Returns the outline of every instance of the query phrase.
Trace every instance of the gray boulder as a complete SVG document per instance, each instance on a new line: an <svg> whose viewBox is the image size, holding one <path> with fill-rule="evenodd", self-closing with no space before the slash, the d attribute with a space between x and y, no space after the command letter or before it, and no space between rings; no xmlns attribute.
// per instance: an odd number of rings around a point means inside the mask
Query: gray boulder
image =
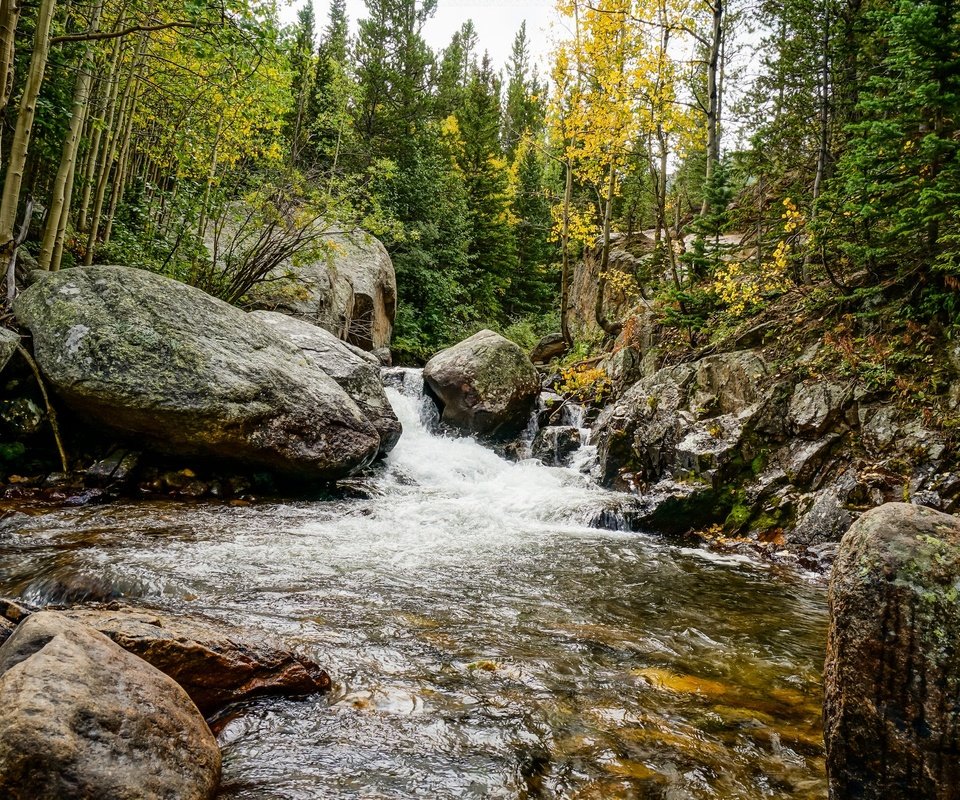
<svg viewBox="0 0 960 800"><path fill-rule="evenodd" d="M862 800L951 800L960 796L960 760L957 756L960 716L957 700L960 683L960 604L957 600L957 578L960 573L960 519L930 509L892 502L864 513L843 537L835 563L830 588L830 625L824 679L824 729L831 798L858 798Z"/></svg>
<svg viewBox="0 0 960 800"><path fill-rule="evenodd" d="M435 355L426 365L423 372L424 380L440 408L442 422L464 433L498 438L507 437L521 430L528 421L540 389L539 378L535 367L519 346L490 330L484 330Z"/></svg>
<svg viewBox="0 0 960 800"><path fill-rule="evenodd" d="M531 361L536 364L548 364L552 361L562 356L567 351L567 346L561 333L552 333L541 338L531 351L530 356Z"/></svg>
<svg viewBox="0 0 960 800"><path fill-rule="evenodd" d="M330 234L324 240L328 247L325 253L317 257L286 264L279 270L289 280L267 282L252 290L252 299L258 308L280 312L324 328L339 338L368 351L389 347L395 318L397 293L395 271L389 255L380 241L364 232Z"/></svg>
<svg viewBox="0 0 960 800"><path fill-rule="evenodd" d="M398 442L403 429L386 396L376 356L340 340L327 330L279 313L258 311L253 316L269 325L275 332L296 346L308 360L336 381L353 400L380 435L379 455L386 455Z"/></svg>
<svg viewBox="0 0 960 800"><path fill-rule="evenodd" d="M16 318L33 332L35 357L47 379L72 409L99 425L158 450L174 454L204 457L291 474L306 480L335 480L361 469L374 459L380 447L379 435L348 395L294 346L260 320L187 285L142 270L119 267L89 267L64 270L37 281L16 299Z"/></svg>
<svg viewBox="0 0 960 800"><path fill-rule="evenodd" d="M219 783L221 761L218 746L202 716L182 688L170 678L90 628L52 612L40 612L29 616L0 648L0 796L14 800L203 800L214 797Z"/></svg>
<svg viewBox="0 0 960 800"><path fill-rule="evenodd" d="M825 381L818 381L798 384L789 403L788 420L792 432L804 438L817 438L823 435L834 426L852 400L854 391L851 386Z"/></svg>

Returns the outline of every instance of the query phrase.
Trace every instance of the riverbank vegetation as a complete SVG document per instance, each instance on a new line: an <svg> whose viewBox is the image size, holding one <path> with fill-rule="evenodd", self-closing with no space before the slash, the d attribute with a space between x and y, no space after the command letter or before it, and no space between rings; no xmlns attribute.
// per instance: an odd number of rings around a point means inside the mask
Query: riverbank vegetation
<svg viewBox="0 0 960 800"><path fill-rule="evenodd" d="M931 345L952 336L960 309L960 12L948 0L766 0L756 6L722 0L561 0L557 11L564 24L545 70L534 62L528 30L520 28L505 68L492 64L470 21L439 51L427 46L423 32L435 2L369 0L365 16L352 29L342 0L335 0L324 20L306 3L293 25L281 25L274 5L250 0L186 0L161 7L138 0L7 2L0 9L0 75L4 177L0 232L9 295L17 291L17 260L42 269L110 262L143 267L184 280L237 304L285 260L329 247L327 233L361 226L383 239L396 265L399 299L394 352L415 361L485 325L508 331L525 344L557 326L581 351L615 341L631 318L608 307L611 295L653 305L684 346L700 347L772 308L825 322L839 360L866 379L918 394L940 391ZM570 322L574 266L591 249L597 263L590 335ZM616 235L645 235L649 244L628 270L610 261Z"/></svg>

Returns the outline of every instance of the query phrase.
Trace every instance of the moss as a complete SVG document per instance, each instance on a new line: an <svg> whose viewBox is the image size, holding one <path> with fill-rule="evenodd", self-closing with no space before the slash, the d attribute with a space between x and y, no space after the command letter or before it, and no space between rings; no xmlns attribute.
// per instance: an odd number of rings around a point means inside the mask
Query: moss
<svg viewBox="0 0 960 800"><path fill-rule="evenodd" d="M750 464L750 468L753 475L757 476L763 472L767 467L768 461L769 450L764 447L757 456L754 457Z"/></svg>

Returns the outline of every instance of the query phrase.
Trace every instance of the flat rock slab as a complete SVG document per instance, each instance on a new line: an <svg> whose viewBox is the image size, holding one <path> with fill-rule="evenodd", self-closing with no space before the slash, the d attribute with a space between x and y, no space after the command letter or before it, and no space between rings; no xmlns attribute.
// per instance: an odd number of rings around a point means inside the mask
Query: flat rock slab
<svg viewBox="0 0 960 800"><path fill-rule="evenodd" d="M306 695L329 691L331 684L330 676L319 665L272 642L261 639L255 641L218 623L170 617L138 609L115 610L85 609L62 612L65 616L98 630L126 650L138 656L176 681L187 693L204 715L209 715L230 703L265 695Z"/></svg>
<svg viewBox="0 0 960 800"><path fill-rule="evenodd" d="M892 502L866 512L850 528L841 541L830 585L831 620L825 674L824 722L830 797L836 800L954 800L960 797L960 519L928 508Z"/></svg>
<svg viewBox="0 0 960 800"><path fill-rule="evenodd" d="M0 648L0 797L13 800L210 800L218 789L221 763L219 748L204 719L186 693L172 679L91 628L55 612L39 612L29 616Z"/></svg>

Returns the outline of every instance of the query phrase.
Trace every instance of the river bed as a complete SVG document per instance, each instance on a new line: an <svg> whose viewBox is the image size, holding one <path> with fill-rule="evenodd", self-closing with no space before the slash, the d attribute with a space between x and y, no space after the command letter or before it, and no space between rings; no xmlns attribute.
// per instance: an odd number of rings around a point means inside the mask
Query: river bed
<svg viewBox="0 0 960 800"><path fill-rule="evenodd" d="M389 390L405 433L389 459L367 483L368 498L239 507L208 503L120 503L95 508L63 509L16 521L0 531L0 592L40 604L57 601L63 584L99 587L128 601L180 613L198 613L279 638L327 667L335 682L331 695L303 700L267 698L227 710L213 721L224 755L223 800L313 800L319 798L778 798L826 797L820 722L821 673L827 627L824 585L802 574L751 559L674 546L649 535L597 530L587 524L611 498L576 470L507 462L470 440L434 436L423 426L421 396Z"/></svg>

